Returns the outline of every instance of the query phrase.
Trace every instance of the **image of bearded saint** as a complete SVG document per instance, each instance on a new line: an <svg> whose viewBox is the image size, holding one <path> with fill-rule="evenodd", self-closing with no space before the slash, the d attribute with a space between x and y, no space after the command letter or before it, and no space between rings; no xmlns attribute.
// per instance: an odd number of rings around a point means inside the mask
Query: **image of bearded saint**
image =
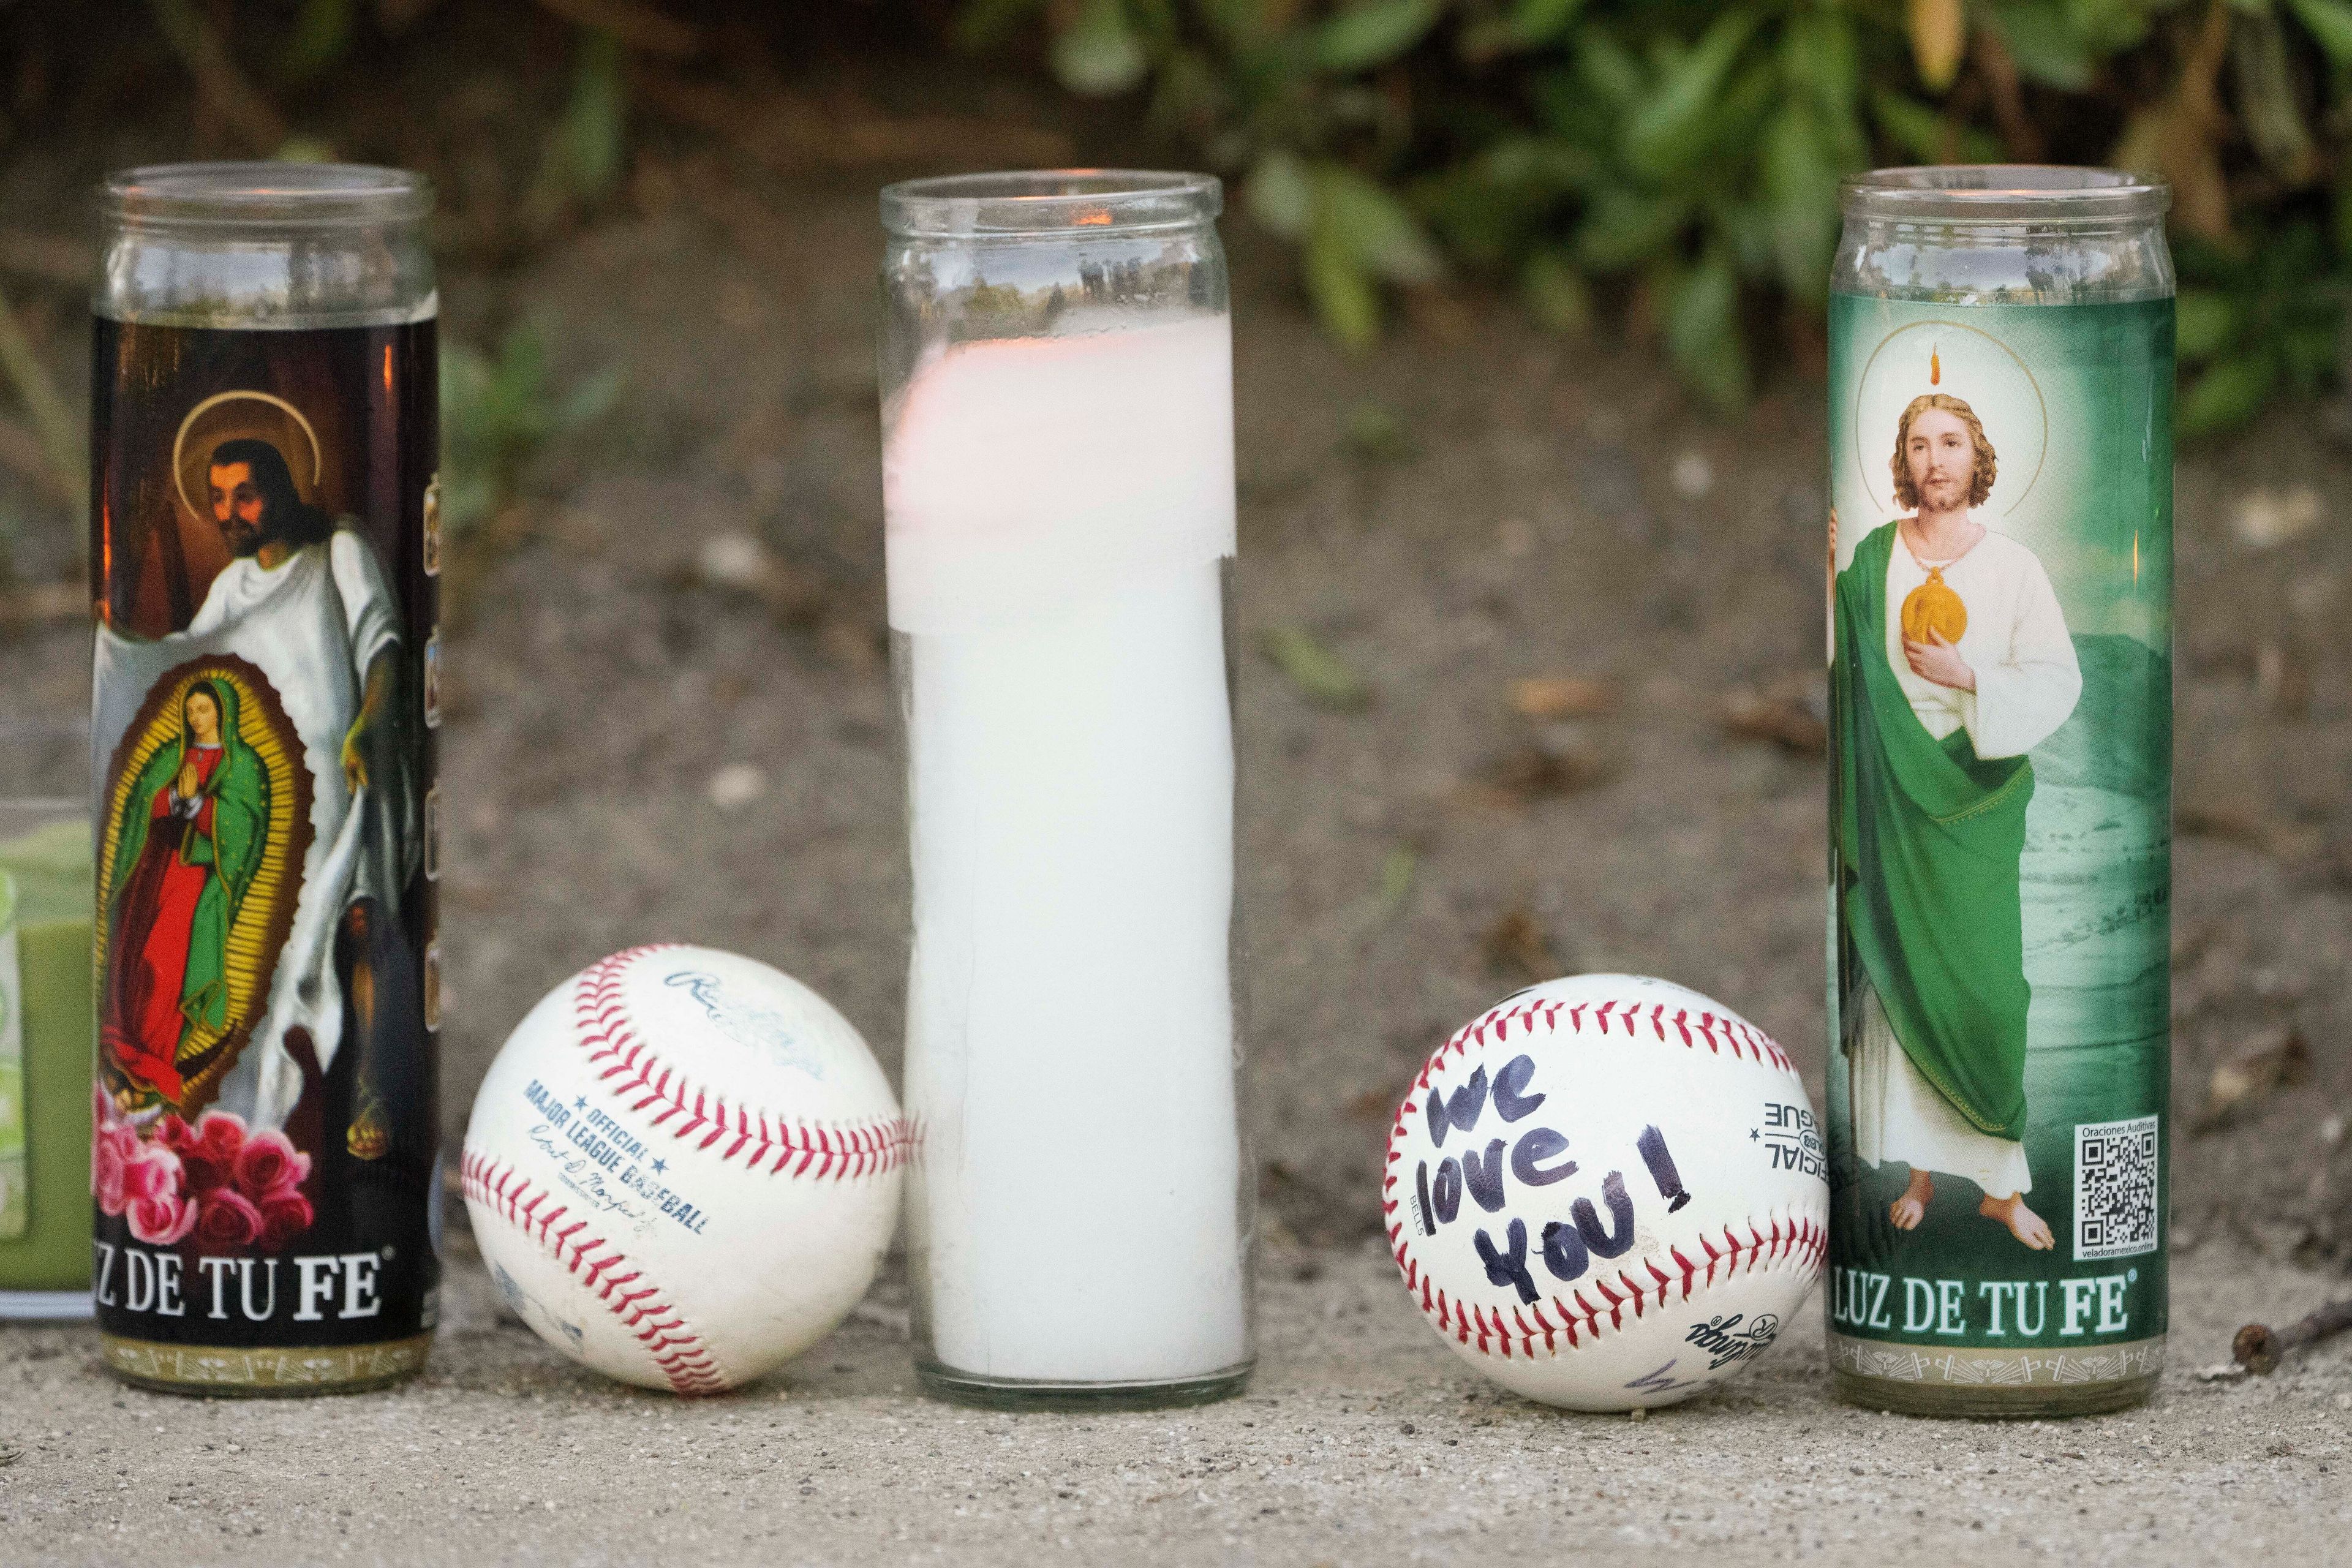
<svg viewBox="0 0 2352 1568"><path fill-rule="evenodd" d="M268 440L241 437L214 449L206 471L209 510L230 555L184 631L145 641L102 624L96 636L93 742L98 756L111 755L153 687L192 658L233 655L262 671L296 732L311 790L310 826L289 933L277 955L267 999L209 1102L260 1128L287 1128L299 1107L315 1121L340 1050L355 1044L364 1065L373 1036L415 1029L420 1005L398 922L403 894L419 861L414 773L400 738L399 666L404 616L373 550L352 519L334 520L300 498L283 454ZM223 936L259 853L268 784L237 733L236 699L226 680L199 680L184 699L180 738L152 757L130 792L114 874L102 1037L119 1100L185 1109L173 1058L177 1029L219 1021ZM343 1129L289 1127L305 1148ZM364 1108L374 1099L362 1069L353 1097Z"/></svg>
<svg viewBox="0 0 2352 1568"><path fill-rule="evenodd" d="M1892 465L1896 503L1916 510L1867 532L1832 586L1832 723L1841 731L1834 778L1843 1015L1855 1152L1864 1163L1908 1166L1907 1184L1887 1211L1896 1230L1917 1228L1941 1173L1972 1182L1983 1194L1978 1211L2036 1250L2055 1245L2049 1225L2025 1202L2033 1183L2023 1146L2029 985L2024 975L2020 866L2035 775L2027 753L2059 729L2079 700L2083 677L2059 601L2038 558L2021 543L1974 520L1998 475L1996 454L1976 414L1963 399L1938 392L1916 398L1899 418Z"/></svg>

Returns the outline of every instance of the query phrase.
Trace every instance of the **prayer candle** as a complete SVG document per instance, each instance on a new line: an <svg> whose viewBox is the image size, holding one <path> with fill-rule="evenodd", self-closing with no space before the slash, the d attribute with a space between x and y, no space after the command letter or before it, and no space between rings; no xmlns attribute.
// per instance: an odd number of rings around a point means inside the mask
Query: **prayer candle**
<svg viewBox="0 0 2352 1568"><path fill-rule="evenodd" d="M1921 1415L2038 1416L2111 1409L2147 1398L2162 1369L2167 1325L2170 731L2172 284L2161 183L2101 170L1969 168L1892 170L1851 183L1830 315L1831 1050L1831 1352L1838 1392L1857 1403Z"/></svg>
<svg viewBox="0 0 2352 1568"><path fill-rule="evenodd" d="M907 1022L907 1101L921 1142L908 1192L926 1381L954 1394L1141 1389L1190 1398L1235 1386L1250 1363L1245 1170L1235 1100L1236 1035L1232 969L1234 760L1227 628L1234 539L1229 321L1221 310L1124 311L1076 308L1037 333L950 342L922 357L886 409L885 482L889 606L907 739L914 915Z"/></svg>
<svg viewBox="0 0 2352 1568"><path fill-rule="evenodd" d="M342 165L185 164L123 172L104 187L105 247L94 295L92 582L101 606L92 684L97 1058L92 1283L103 1363L118 1378L164 1392L319 1394L391 1384L422 1366L437 1321L441 1173L437 1086L437 685L436 294L424 230L430 184L406 172Z"/></svg>

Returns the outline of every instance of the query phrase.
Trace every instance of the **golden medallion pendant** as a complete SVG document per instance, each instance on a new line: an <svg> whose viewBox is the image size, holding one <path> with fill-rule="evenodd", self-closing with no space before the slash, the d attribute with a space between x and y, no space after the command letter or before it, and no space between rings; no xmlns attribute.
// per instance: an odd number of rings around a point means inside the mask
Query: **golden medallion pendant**
<svg viewBox="0 0 2352 1568"><path fill-rule="evenodd" d="M1958 644L1968 625L1967 608L1958 594L1943 581L1940 567L1929 567L1927 581L1914 590L1904 599L1900 617L1903 635L1908 641L1929 643L1931 631L1948 642Z"/></svg>

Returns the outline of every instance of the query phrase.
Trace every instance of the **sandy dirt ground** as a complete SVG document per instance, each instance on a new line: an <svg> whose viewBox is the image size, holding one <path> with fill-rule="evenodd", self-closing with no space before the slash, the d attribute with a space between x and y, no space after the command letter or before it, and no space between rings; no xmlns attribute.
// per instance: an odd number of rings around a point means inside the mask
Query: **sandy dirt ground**
<svg viewBox="0 0 2352 1568"><path fill-rule="evenodd" d="M2255 1385L2196 1382L2241 1321L2296 1316L2345 1286L2352 1023L2352 637L2346 630L2352 467L2298 411L2180 464L2176 1126L2176 1149L2177 1352L2162 1403L2143 1413L2061 1426L1945 1426L1854 1415L1829 1405L1817 1315L1733 1392L1643 1425L1560 1416L1488 1393L1420 1326L1372 1247L1380 1138L1410 1072L1456 1023L1538 973L1611 968L1661 973L1723 998L1789 1044L1821 1093L1822 776L1818 755L1727 729L1726 703L1756 693L1800 717L1818 689L1823 510L1818 384L1789 374L1737 420L1702 418L1643 352L1549 340L1475 296L1425 302L1378 353L1350 361L1312 331L1280 258L1235 223L1244 639L1300 627L1363 676L1372 699L1360 712L1320 710L1255 651L1242 668L1243 864L1254 1112L1267 1242L1264 1373L1245 1400L1182 1415L1004 1419L916 1399L888 1289L778 1384L693 1407L598 1384L496 1318L478 1268L461 1254L443 1345L424 1381L388 1396L260 1406L164 1400L110 1384L70 1332L0 1331L0 1558L9 1562L236 1561L1230 1561L1364 1563L1507 1552L1637 1556L1702 1543L1717 1555L1884 1561L1925 1551L2094 1562L2321 1561L2352 1517L2340 1437L2352 1413L2352 1363L2341 1348ZM646 939L705 942L772 961L835 999L896 1072L906 938L901 795L881 634L871 177L764 175L651 138L618 207L531 260L446 279L450 331L478 342L525 311L550 322L563 376L626 368L615 412L539 455L510 512L467 544L447 643L445 1130L452 1142L503 1033L551 984L608 951ZM88 685L84 635L62 626L0 645L0 729L68 778ZM2306 1060L2280 1089L2209 1118L2214 1067L2292 1028ZM1605 682L1612 711L1539 721L1512 710L1511 682L1541 675ZM797 587L764 597L717 584L696 563L728 535L755 540ZM18 212L63 212L64 173L0 170ZM77 326L53 300L43 341L68 364ZM19 561L55 567L65 547L26 540Z"/></svg>

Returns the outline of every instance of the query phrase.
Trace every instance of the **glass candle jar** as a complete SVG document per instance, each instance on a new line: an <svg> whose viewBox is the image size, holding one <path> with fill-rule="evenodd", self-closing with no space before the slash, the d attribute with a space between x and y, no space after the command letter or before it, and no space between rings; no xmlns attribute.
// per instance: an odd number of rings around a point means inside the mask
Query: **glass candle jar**
<svg viewBox="0 0 2352 1568"><path fill-rule="evenodd" d="M2161 223L2169 192L2154 178L2088 169L1969 167L1884 170L1848 184L1830 312L1831 1022L1829 1094L1832 1191L1829 1344L1839 1394L1874 1407L1926 1415L2042 1416L2111 1409L2147 1398L2162 1369L2167 1326L2173 277Z"/></svg>
<svg viewBox="0 0 2352 1568"><path fill-rule="evenodd" d="M423 178L395 169L260 163L162 165L118 174L101 191L105 244L94 295L92 573L99 605L92 710L99 1077L93 1286L105 1365L127 1381L179 1393L299 1394L371 1387L421 1366L436 1317L440 1190L436 1098L438 652L437 300L422 225L432 198Z"/></svg>
<svg viewBox="0 0 2352 1568"><path fill-rule="evenodd" d="M913 919L906 1044L906 1104L920 1142L907 1191L919 1374L933 1393L992 1404L1175 1404L1223 1397L1242 1386L1254 1363L1249 1260L1255 1189L1239 1113L1234 922L1232 575L1235 545L1229 307L1213 178L1091 170L919 181L886 189L881 376L889 627L907 756Z"/></svg>
<svg viewBox="0 0 2352 1568"><path fill-rule="evenodd" d="M82 727L26 719L0 722L0 1319L87 1319L90 1314L90 1152L92 1052L90 844Z"/></svg>

